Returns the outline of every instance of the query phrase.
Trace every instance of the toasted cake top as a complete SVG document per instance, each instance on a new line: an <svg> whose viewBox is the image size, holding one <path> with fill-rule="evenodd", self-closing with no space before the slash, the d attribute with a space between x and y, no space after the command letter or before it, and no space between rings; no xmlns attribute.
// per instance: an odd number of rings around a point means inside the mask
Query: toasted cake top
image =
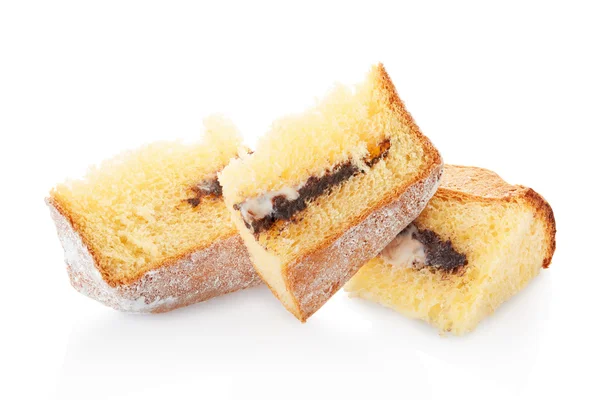
<svg viewBox="0 0 600 400"><path fill-rule="evenodd" d="M444 172L441 179L440 188L485 198L502 198L527 189L522 186L516 185L511 185L504 181L499 175L492 171L482 168L476 167L452 165L446 164L444 168Z"/></svg>

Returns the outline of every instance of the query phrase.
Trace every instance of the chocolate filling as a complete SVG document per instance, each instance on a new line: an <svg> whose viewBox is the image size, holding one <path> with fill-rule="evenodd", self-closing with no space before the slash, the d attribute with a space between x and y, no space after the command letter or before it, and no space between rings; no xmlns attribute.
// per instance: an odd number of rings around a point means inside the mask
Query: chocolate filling
<svg viewBox="0 0 600 400"><path fill-rule="evenodd" d="M292 200L288 199L283 195L276 196L272 198L272 212L264 217L259 219L255 219L249 222L244 219L245 226L256 235L263 231L270 229L278 220L290 220L297 213L307 208L309 202L325 193L329 193L334 187L340 184L363 171L357 166L350 161L338 165L321 177L311 176L302 187L298 189L298 197ZM391 144L389 138L379 144L377 154L365 160L365 164L369 167L373 167L375 164L388 155ZM241 207L242 203L234 204L234 209L238 211Z"/></svg>
<svg viewBox="0 0 600 400"><path fill-rule="evenodd" d="M185 200L194 208L199 205L203 197L207 196L222 197L222 188L217 178L213 179L208 179L204 180L195 186L189 189L194 193L194 197L189 198Z"/></svg>
<svg viewBox="0 0 600 400"><path fill-rule="evenodd" d="M467 265L467 256L458 252L454 249L450 240L444 241L433 231L425 229L423 230L417 228L412 234L412 238L418 241L423 245L425 253L425 266L435 268L439 268L446 272L454 273L459 272L462 267ZM411 225L408 226L401 234L408 229Z"/></svg>
<svg viewBox="0 0 600 400"><path fill-rule="evenodd" d="M365 160L365 163L370 167L374 166L377 162L384 158L388 155L391 144L390 139L387 139L380 143L377 150L377 154L373 156L368 160Z"/></svg>

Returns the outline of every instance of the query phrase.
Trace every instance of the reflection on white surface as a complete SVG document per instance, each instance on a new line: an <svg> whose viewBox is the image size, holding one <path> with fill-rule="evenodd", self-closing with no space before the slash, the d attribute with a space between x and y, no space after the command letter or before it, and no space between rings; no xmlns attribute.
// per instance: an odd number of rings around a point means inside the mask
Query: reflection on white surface
<svg viewBox="0 0 600 400"><path fill-rule="evenodd" d="M495 399L503 393L508 396L516 396L526 385L528 377L537 361L541 336L546 335L549 318L549 305L551 294L551 277L547 271L542 271L539 277L533 280L529 286L498 308L494 314L481 322L475 331L464 336L438 336L437 331L421 321L399 318L395 312L364 301L353 303L352 307L359 314L374 320L373 333L382 338L378 341L390 343L394 336L393 331L398 340L409 341L413 349L417 350L431 380L436 380L434 398L442 398L446 390L453 388L455 393L480 397L492 391Z"/></svg>
<svg viewBox="0 0 600 400"><path fill-rule="evenodd" d="M309 398L365 394L365 398L394 393L418 394L422 399L443 396L443 392L432 392L434 386L441 389L468 380L465 390L480 388L472 383L479 381L490 388L501 387L508 394L518 394L536 360L538 337L543 334L548 312L547 305L550 294L550 277L543 273L526 290L501 307L494 316L484 321L473 334L463 337L440 337L436 330L421 322L407 319L392 311L357 299L350 299L342 291L304 325L298 322L279 304L265 287L254 288L162 315L129 315L108 310L89 318L84 315L75 323L68 344L58 388L57 398L79 395L88 398L126 398L130 395L156 397L192 392L203 398L221 398L238 397L248 390L264 391L266 397ZM367 376L379 384L360 385Z"/></svg>

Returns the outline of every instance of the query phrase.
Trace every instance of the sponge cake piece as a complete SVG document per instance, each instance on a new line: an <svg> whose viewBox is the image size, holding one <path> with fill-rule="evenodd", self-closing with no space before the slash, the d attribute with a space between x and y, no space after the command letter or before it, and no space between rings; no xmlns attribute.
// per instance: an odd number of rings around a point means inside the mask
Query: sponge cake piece
<svg viewBox="0 0 600 400"><path fill-rule="evenodd" d="M365 81L354 88L338 85L330 94L304 113L277 120L269 132L260 139L253 154L231 162L220 175L226 203L250 253L257 271L286 308L303 322L316 311L368 260L378 254L393 237L418 215L437 188L442 166L441 157L428 139L423 136L399 98L389 76L381 64L372 68Z"/></svg>
<svg viewBox="0 0 600 400"><path fill-rule="evenodd" d="M163 312L261 283L260 278L255 274L246 249L231 220L223 200L217 174L237 153L242 140L235 127L226 119L214 116L205 120L206 134L203 143L185 144L179 142L157 143L118 156L89 171L84 179L72 181L56 186L46 200L65 252L65 260L72 285L80 292L118 310L136 312Z"/></svg>
<svg viewBox="0 0 600 400"><path fill-rule="evenodd" d="M444 331L459 335L473 330L482 319L493 312L498 306L522 289L544 268L549 267L555 248L555 222L551 207L538 193L527 187L509 185L493 172L479 168L446 165L440 187L421 215L392 241L380 255L367 263L344 287L351 295L373 301L394 309L410 317L424 320Z"/></svg>

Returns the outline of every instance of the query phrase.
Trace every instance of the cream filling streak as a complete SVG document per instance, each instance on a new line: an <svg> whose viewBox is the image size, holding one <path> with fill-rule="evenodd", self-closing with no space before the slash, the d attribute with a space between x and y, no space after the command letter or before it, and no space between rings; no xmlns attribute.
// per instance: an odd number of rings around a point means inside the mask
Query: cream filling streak
<svg viewBox="0 0 600 400"><path fill-rule="evenodd" d="M412 224L387 245L380 255L384 260L395 267L404 268L416 265L424 265L426 261L425 247L420 241L413 238L413 233L417 233L417 227Z"/></svg>

